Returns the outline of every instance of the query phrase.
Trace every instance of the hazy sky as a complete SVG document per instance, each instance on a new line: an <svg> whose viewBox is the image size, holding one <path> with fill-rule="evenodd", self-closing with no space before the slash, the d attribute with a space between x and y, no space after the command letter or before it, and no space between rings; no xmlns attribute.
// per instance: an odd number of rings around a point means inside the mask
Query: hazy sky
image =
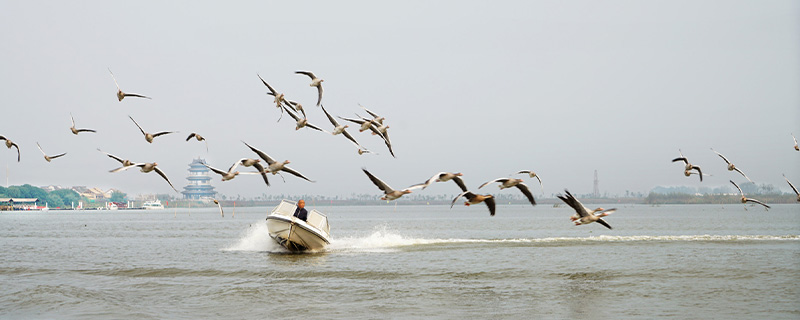
<svg viewBox="0 0 800 320"><path fill-rule="evenodd" d="M757 183L769 183L788 191L782 173L800 185L800 152L793 151L792 133L800 137L800 4L796 1L412 1L203 3L199 2L113 2L5 1L0 7L0 104L4 119L0 134L20 144L23 162L17 163L15 150L0 149L0 164L11 185L81 185L120 189L128 193L174 193L159 176L135 171L108 173L119 164L96 151L97 147L136 162L157 162L180 191L186 182L188 163L200 156L213 166L226 169L240 157L256 157L239 140L246 141L318 182L274 176L269 188L256 176L240 176L224 183L214 174L213 186L225 195L300 194L345 195L365 193L382 194L359 169L364 167L397 189L422 181L439 171L463 172L467 185L474 189L483 182L527 168L540 173L547 196L567 188L576 193L591 193L594 169L599 173L601 193L647 192L655 186L722 186L730 179L741 182L709 148L722 152ZM295 131L293 120L280 115L257 76L306 106L310 123L332 129L316 102L316 91L297 70L310 70L325 80L323 103L332 114L352 117L361 104L386 117L397 159L391 157L380 139L350 127L357 140L380 155L359 155L347 139L306 129ZM679 151L714 177L683 177L682 165L669 162ZM179 130L148 144L127 115L133 116L147 131ZM124 91L149 95L153 100L128 98L118 103L109 67ZM457 194L456 185L435 184L419 194ZM97 129L98 134L70 134L70 111L80 127ZM36 147L37 140L49 154L68 152L67 156L48 163ZM208 138L209 153L202 143L183 141L193 131Z"/></svg>

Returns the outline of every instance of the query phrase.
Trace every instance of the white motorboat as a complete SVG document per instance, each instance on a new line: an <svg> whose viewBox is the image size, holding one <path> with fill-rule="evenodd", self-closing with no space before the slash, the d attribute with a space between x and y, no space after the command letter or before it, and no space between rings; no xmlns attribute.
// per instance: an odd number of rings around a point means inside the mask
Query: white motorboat
<svg viewBox="0 0 800 320"><path fill-rule="evenodd" d="M156 199L157 200L147 201L143 203L142 207L147 210L153 210L164 209L164 207L161 203L160 200Z"/></svg>
<svg viewBox="0 0 800 320"><path fill-rule="evenodd" d="M326 215L316 210L311 210L307 216L307 222L293 216L297 205L287 200L283 200L280 204L273 209L266 219L269 235L285 248L291 251L320 250L330 243L330 229Z"/></svg>

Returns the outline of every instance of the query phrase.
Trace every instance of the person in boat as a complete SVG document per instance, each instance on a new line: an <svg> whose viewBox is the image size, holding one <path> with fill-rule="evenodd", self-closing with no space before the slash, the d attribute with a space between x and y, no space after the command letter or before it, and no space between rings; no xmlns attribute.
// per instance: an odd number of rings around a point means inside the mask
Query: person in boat
<svg viewBox="0 0 800 320"><path fill-rule="evenodd" d="M297 208L294 213L293 216L294 216L304 221L307 221L307 217L308 213L306 209L304 208L306 203L302 199L297 202Z"/></svg>

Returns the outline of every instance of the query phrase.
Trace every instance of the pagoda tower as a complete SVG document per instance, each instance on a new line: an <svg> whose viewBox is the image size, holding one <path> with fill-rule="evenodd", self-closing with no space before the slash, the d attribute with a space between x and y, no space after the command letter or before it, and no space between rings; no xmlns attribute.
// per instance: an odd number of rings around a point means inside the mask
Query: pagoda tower
<svg viewBox="0 0 800 320"><path fill-rule="evenodd" d="M205 161L199 158L193 160L193 162L189 164L189 173L187 179L190 183L184 187L184 191L180 192L184 195L184 199L190 199L199 200L205 198L213 198L217 192L213 190L215 188L209 184L212 179L209 175L210 170L204 165Z"/></svg>

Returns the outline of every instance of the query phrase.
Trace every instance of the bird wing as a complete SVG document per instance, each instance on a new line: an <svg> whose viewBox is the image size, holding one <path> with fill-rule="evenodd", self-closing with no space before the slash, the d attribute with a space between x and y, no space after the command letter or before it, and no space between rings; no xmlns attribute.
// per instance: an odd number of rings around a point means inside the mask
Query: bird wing
<svg viewBox="0 0 800 320"><path fill-rule="evenodd" d="M246 143L247 142L241 141L261 158L266 161L268 165L269 165L275 162L276 161L263 152L253 147Z"/></svg>
<svg viewBox="0 0 800 320"><path fill-rule="evenodd" d="M342 134L348 139L353 142L356 146L360 148L362 147L354 138L354 137L347 132L346 129L342 131Z"/></svg>
<svg viewBox="0 0 800 320"><path fill-rule="evenodd" d="M4 138L6 137L0 135L0 140L7 140L7 138Z"/></svg>
<svg viewBox="0 0 800 320"><path fill-rule="evenodd" d="M467 190L465 190L454 198L451 203L451 209L457 201L457 200L463 196L469 199L473 198L475 195L469 191Z"/></svg>
<svg viewBox="0 0 800 320"><path fill-rule="evenodd" d="M672 162L682 161L686 164L688 164L688 160L684 157L680 157L673 159Z"/></svg>
<svg viewBox="0 0 800 320"><path fill-rule="evenodd" d="M766 208L771 208L770 206L758 200L749 198L746 198L746 202L753 202L761 205L765 207Z"/></svg>
<svg viewBox="0 0 800 320"><path fill-rule="evenodd" d="M536 202L528 187L523 183L519 182L516 186L528 199L532 205L536 205Z"/></svg>
<svg viewBox="0 0 800 320"><path fill-rule="evenodd" d="M457 176L453 178L452 179L459 187L462 191L466 191L467 189L466 185L460 177Z"/></svg>
<svg viewBox="0 0 800 320"><path fill-rule="evenodd" d="M95 133L98 131L91 129L75 129L79 132L91 132Z"/></svg>
<svg viewBox="0 0 800 320"><path fill-rule="evenodd" d="M115 84L119 91L120 90L121 90L116 80L114 74L113 76L113 71L112 73L109 67L108 70L109 71L111 75L113 80L114 80Z"/></svg>
<svg viewBox="0 0 800 320"><path fill-rule="evenodd" d="M282 105L282 107L295 121L299 121L300 119L296 114L289 109Z"/></svg>
<svg viewBox="0 0 800 320"><path fill-rule="evenodd" d="M127 170L136 167L142 167L147 163L138 163L128 166L123 166L109 171L112 173L114 173Z"/></svg>
<svg viewBox="0 0 800 320"><path fill-rule="evenodd" d="M16 143L12 143L12 147L13 145L16 149L18 154L18 162L20 162L21 156L19 148L17 144Z"/></svg>
<svg viewBox="0 0 800 320"><path fill-rule="evenodd" d="M339 125L335 118L330 115L322 105L321 106L321 107L326 116L333 125L334 127L338 127Z"/></svg>
<svg viewBox="0 0 800 320"><path fill-rule="evenodd" d="M227 174L227 172L221 170L210 166L204 163L202 164L212 171L218 174L223 175Z"/></svg>
<svg viewBox="0 0 800 320"><path fill-rule="evenodd" d="M186 139L186 141L188 141L192 138L196 136L196 133L191 133Z"/></svg>
<svg viewBox="0 0 800 320"><path fill-rule="evenodd" d="M61 157L67 154L66 152L64 153L52 156L49 158L53 159Z"/></svg>
<svg viewBox="0 0 800 320"><path fill-rule="evenodd" d="M362 108L369 114L374 118L380 118L378 117L380 116L375 113L369 110L363 106L359 104L360 107Z"/></svg>
<svg viewBox="0 0 800 320"><path fill-rule="evenodd" d="M752 180L743 173L739 168L735 167L734 166L734 171L738 172L739 173L747 179L748 181L752 182Z"/></svg>
<svg viewBox="0 0 800 320"><path fill-rule="evenodd" d="M138 97L142 98L151 99L150 97L138 94L132 93L124 93L124 96L129 97Z"/></svg>
<svg viewBox="0 0 800 320"><path fill-rule="evenodd" d="M413 185L407 188L409 190L420 188L424 189L431 184L436 181L441 174L444 174L444 172L441 172L434 175L430 178L424 182Z"/></svg>
<svg viewBox="0 0 800 320"><path fill-rule="evenodd" d="M597 222L606 227L609 229L613 229L610 225L601 218L600 217L597 221Z"/></svg>
<svg viewBox="0 0 800 320"><path fill-rule="evenodd" d="M799 193L798 191L795 187L788 179L784 174L784 177L787 182L795 193L799 195L800 195L800 191Z"/></svg>
<svg viewBox="0 0 800 320"><path fill-rule="evenodd" d="M533 171L529 170L522 170L520 171L519 171L515 174L529 174Z"/></svg>
<svg viewBox="0 0 800 320"><path fill-rule="evenodd" d="M585 217L589 215L582 203L573 196L569 191L565 189L567 196L557 195L557 197L566 203L576 211L580 217Z"/></svg>
<svg viewBox="0 0 800 320"><path fill-rule="evenodd" d="M233 164L231 166L228 171L228 172L232 172L236 170L236 168L240 165L242 160L244 160L244 158L237 161Z"/></svg>
<svg viewBox="0 0 800 320"><path fill-rule="evenodd" d="M47 156L47 155L43 150L37 141L37 146L40 151L43 155Z"/></svg>
<svg viewBox="0 0 800 320"><path fill-rule="evenodd" d="M710 149L714 152L720 157L728 164L730 164L730 161L720 153L712 149Z"/></svg>
<svg viewBox="0 0 800 320"><path fill-rule="evenodd" d="M315 130L327 133L329 133L329 132L325 130L318 127L317 126L310 123L306 123L306 127L308 127Z"/></svg>
<svg viewBox="0 0 800 320"><path fill-rule="evenodd" d="M294 73L298 74L302 74L308 76L313 80L317 78L316 77L312 72L306 71L297 71Z"/></svg>
<svg viewBox="0 0 800 320"><path fill-rule="evenodd" d="M103 150L97 149L100 152L105 154L109 157L121 163L124 163L124 160L118 157L106 152L101 151Z"/></svg>
<svg viewBox="0 0 800 320"><path fill-rule="evenodd" d="M135 124L140 130L144 136L145 134L146 136L146 133L136 121L129 115L129 117Z"/></svg>
<svg viewBox="0 0 800 320"><path fill-rule="evenodd" d="M703 180L703 175L701 170L699 166L692 166L692 169L694 169L698 171L698 174L700 178L701 183Z"/></svg>
<svg viewBox="0 0 800 320"><path fill-rule="evenodd" d="M265 86L269 89L271 94L273 95L277 95L278 94L276 90L272 87L257 74L259 78Z"/></svg>
<svg viewBox="0 0 800 320"><path fill-rule="evenodd" d="M172 187L177 193L178 191L173 185L167 177L163 171L162 171L157 167L155 167L154 170L157 173L165 180L166 180L171 187Z"/></svg>
<svg viewBox="0 0 800 320"><path fill-rule="evenodd" d="M224 216L224 213L220 202L216 200L214 200L214 203L218 205L221 215Z"/></svg>
<svg viewBox="0 0 800 320"><path fill-rule="evenodd" d="M359 124L364 124L366 121L358 119L345 118L340 116L338 117L343 120L348 121Z"/></svg>
<svg viewBox="0 0 800 320"><path fill-rule="evenodd" d="M72 127L76 127L75 126L74 118L71 113L70 114L72 123Z"/></svg>
<svg viewBox="0 0 800 320"><path fill-rule="evenodd" d="M362 168L363 171L376 186L386 194L390 193L390 192L394 191L393 189L381 180L373 175L369 172L366 169Z"/></svg>
<svg viewBox="0 0 800 320"><path fill-rule="evenodd" d="M172 131L162 131L164 132L160 132L153 134L153 136L154 138L159 136L168 134L172 133L176 133Z"/></svg>
<svg viewBox="0 0 800 320"><path fill-rule="evenodd" d="M315 182L304 176L300 173L288 167L284 166L281 170L289 173L298 177L306 180L310 182Z"/></svg>
<svg viewBox="0 0 800 320"><path fill-rule="evenodd" d="M316 105L319 106L321 105L321 101L323 94L323 88L321 84L321 83L317 86L318 94L318 101Z"/></svg>
<svg viewBox="0 0 800 320"><path fill-rule="evenodd" d="M483 202L486 204L489 209L491 217L492 215L494 217L496 209L495 211L496 206L494 197L486 197Z"/></svg>
<svg viewBox="0 0 800 320"><path fill-rule="evenodd" d="M260 172L264 180L268 187L270 185L268 179L267 174L264 167L259 163L256 163L252 166L254 167Z"/></svg>
<svg viewBox="0 0 800 320"><path fill-rule="evenodd" d="M731 180L729 180L738 190L743 197L744 195L742 189L734 182Z"/></svg>
<svg viewBox="0 0 800 320"><path fill-rule="evenodd" d="M541 187L543 193L543 185L541 180L538 175L535 175L535 176L540 183L540 187Z"/></svg>
<svg viewBox="0 0 800 320"><path fill-rule="evenodd" d="M496 182L500 182L504 183L504 182L508 181L508 178L499 178L489 181L486 182L481 185L480 185L478 189L480 189L485 186L492 183Z"/></svg>

